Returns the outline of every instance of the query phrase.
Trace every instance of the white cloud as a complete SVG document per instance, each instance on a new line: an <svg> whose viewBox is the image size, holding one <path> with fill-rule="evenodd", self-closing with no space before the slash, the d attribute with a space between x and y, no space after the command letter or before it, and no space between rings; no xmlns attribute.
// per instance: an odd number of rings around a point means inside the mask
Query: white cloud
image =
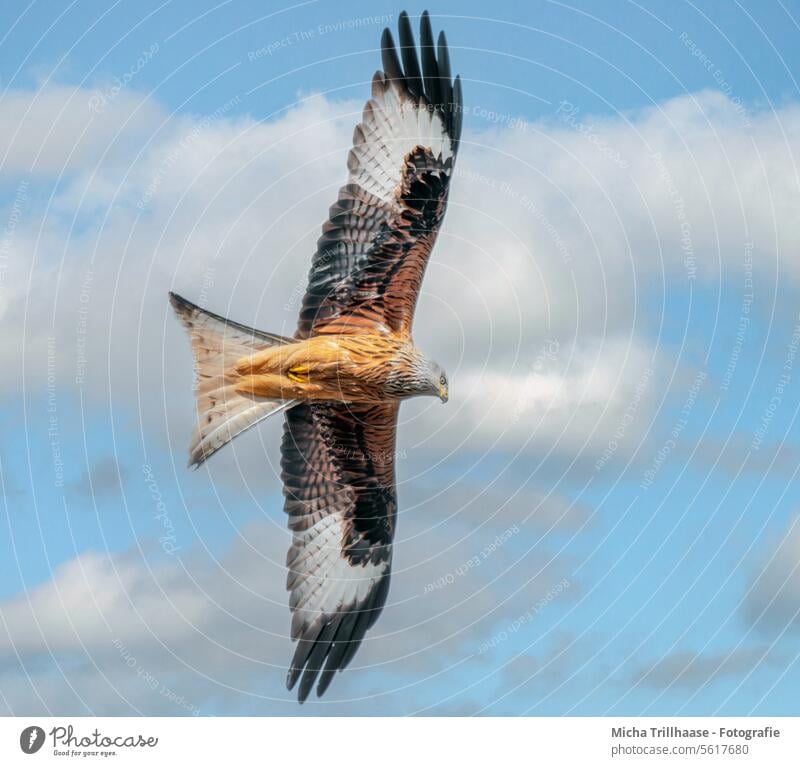
<svg viewBox="0 0 800 766"><path fill-rule="evenodd" d="M558 119L514 130L468 126L446 225L426 280L416 325L417 342L450 369L452 403L414 402L404 407L401 435L408 450L553 449L600 459L612 444L634 446L652 419L673 362L647 342L640 314L657 315L663 274L676 285L740 277L745 241L752 241L756 276L796 278L798 183L793 159L800 135L800 111L793 106L752 118L749 126L725 97L709 92L677 99L641 113L596 121L596 133L625 160L625 167ZM93 90L47 88L35 93L17 92L0 121L0 137L9 148L2 179L30 178L32 194L8 239L3 295L5 343L0 349L6 394L45 387L48 336L54 336L59 395L82 385L88 401L105 412L111 402L130 428L143 430L147 444L183 453L191 425L191 364L184 334L170 315L165 292L174 288L233 318L277 332L291 333L318 229L343 175L358 103L333 103L315 95L269 124L224 114L214 121L172 116L130 91L106 105L101 120L86 112ZM173 684L188 699L203 701L226 693L241 701L257 678L273 689L281 688L287 651L282 562L285 540L272 524L250 530L221 560L147 565L137 556L85 552L30 595L3 604L6 634L0 655L11 668L19 651L28 659L69 654L87 683L78 690L94 708L129 710L128 699L154 710L154 696L127 668L114 639L121 636L142 667ZM398 546L393 600L373 634L383 639L365 644L359 661L424 682L460 647L486 637L487 619L513 618L561 578L565 562L526 561L522 585L476 588L476 576L459 578L445 591L423 594L424 585L454 570L475 551L468 537L456 545L412 507L404 518L402 536L429 536L425 546ZM65 702L65 685L49 675L36 681L62 708L81 709L78 697ZM17 678L20 711L42 710L42 701ZM368 684L355 672L331 689L345 697ZM261 481L264 454L252 449L242 469ZM512 545L480 570L480 578L515 559ZM212 475L228 473L232 453L212 467ZM451 497L455 525L468 503ZM484 531L491 538L511 522L498 519ZM781 581L769 566L760 581ZM111 680L91 669L95 658ZM274 423L260 434L275 441ZM564 515L564 500L548 513Z"/></svg>
<svg viewBox="0 0 800 766"><path fill-rule="evenodd" d="M124 90L100 112L92 106L100 90L68 86L49 85L35 91L11 90L3 95L3 108L0 114L0 146L5 147L2 175L29 174L46 177L96 167L101 163L105 168L121 162L127 164L131 147L149 135L164 120L166 113L158 103L135 91Z"/></svg>
<svg viewBox="0 0 800 766"><path fill-rule="evenodd" d="M776 259L788 275L794 275L796 185L792 160L800 129L797 107L755 117L748 127L732 104L718 94L705 91L634 115L596 121L594 131L626 158L624 168L568 124L557 120L511 130L469 125L446 226L429 271L416 325L417 342L449 367L455 392L471 392L458 411L457 444L471 432L484 439L495 434L496 418L510 449L527 440L603 451L651 354L637 317L657 292L663 268L671 280L688 283L683 244L687 221L697 279L718 279L719 261L728 261L736 275L746 239L755 242L756 273L764 273ZM341 179L357 105L312 96L274 121L263 123L222 113L213 121L174 116L163 125L164 110L126 90L104 108L101 121L86 119L91 91L47 87L38 93L15 93L16 113L53 127L50 139L26 129L29 119L6 113L1 132L14 138L4 172L15 177L33 161L31 146L47 146L37 173L64 174L47 209L31 201L13 233L7 267L7 321L22 342L3 346L3 364L17 371L23 342L32 363L25 375L39 376L49 333L57 338L60 381L73 380L78 350L86 352L85 387L109 393L121 407L139 391L162 390L172 410L184 402L189 370L183 335L169 315L164 295L172 287L244 322L291 333L318 227ZM567 363L533 374L541 349L554 341ZM21 378L10 374L5 385L19 391ZM162 351L180 364L161 366Z"/></svg>
<svg viewBox="0 0 800 766"><path fill-rule="evenodd" d="M590 455L601 452L611 441L633 446L651 420L654 390L660 387L654 380L652 352L634 338L623 341L618 336L574 345L550 358L554 343L546 342L526 371L521 364L519 373L490 369L466 376L464 396L454 395L454 404L463 403L446 427L460 431L459 425L470 428L469 436L488 450L495 439L502 438L502 446L519 449L531 444L548 444L558 451L575 454L587 449Z"/></svg>
<svg viewBox="0 0 800 766"><path fill-rule="evenodd" d="M464 495L457 490L411 508L400 521L390 598L380 620L369 634L350 668L336 679L321 705L308 705L302 712L283 684L291 653L284 561L289 534L272 519L249 525L218 560L200 548L177 558L158 558L136 549L121 553L85 552L58 567L49 581L0 605L0 677L6 713L24 714L93 712L99 714L140 712L170 714L205 710L225 699L226 709L276 713L370 713L378 696L383 712L402 712L430 701L465 690L477 667L487 673L503 659L479 652L480 643L491 636L497 623L513 619L544 597L568 574L569 557L556 557L538 542L543 528L574 530L575 514L561 497L522 494L500 514L475 525L476 506L463 513ZM539 624L531 620L521 629L535 641ZM579 590L576 582L559 596L567 601ZM452 521L443 525L434 510Z"/></svg>

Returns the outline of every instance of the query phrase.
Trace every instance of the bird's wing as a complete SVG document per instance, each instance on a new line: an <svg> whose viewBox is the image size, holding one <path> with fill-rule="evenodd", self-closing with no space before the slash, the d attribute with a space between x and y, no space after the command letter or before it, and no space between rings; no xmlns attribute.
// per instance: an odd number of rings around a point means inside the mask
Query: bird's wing
<svg viewBox="0 0 800 766"><path fill-rule="evenodd" d="M298 642L286 683L290 690L302 675L297 697L304 702L320 673L317 695L324 693L336 670L342 670L352 658L366 631L379 616L388 592L397 502L394 475L394 453L398 404L360 405L332 403L304 403L288 411L282 445L282 474L286 509L294 539L287 556L293 640Z"/></svg>
<svg viewBox="0 0 800 766"><path fill-rule="evenodd" d="M299 320L298 337L327 332L361 332L377 328L399 332L409 332L424 271L445 212L450 179L458 147L463 114L460 78L452 82L447 44L442 32L435 46L427 11L421 18L421 67L407 14L399 15L401 63L389 29L384 30L382 41L383 72L376 72L372 82L372 97L365 106L361 123L355 128L353 145L348 158L349 182L341 188L318 243Z"/></svg>

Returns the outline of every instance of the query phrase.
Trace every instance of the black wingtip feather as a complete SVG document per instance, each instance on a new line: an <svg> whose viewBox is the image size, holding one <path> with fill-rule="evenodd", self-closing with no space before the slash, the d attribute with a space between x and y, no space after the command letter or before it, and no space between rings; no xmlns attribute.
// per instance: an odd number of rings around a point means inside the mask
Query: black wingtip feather
<svg viewBox="0 0 800 766"><path fill-rule="evenodd" d="M439 71L436 59L436 51L429 14L425 11L422 15L420 26L420 44L425 91L429 101L434 105L438 105L442 103L439 85Z"/></svg>
<svg viewBox="0 0 800 766"><path fill-rule="evenodd" d="M338 629L332 641L332 645L326 661L325 666L321 673L319 682L317 686L317 696L321 697L325 692L332 681L336 671L340 669L341 660L350 643L353 629L358 619L358 612L351 612L342 619Z"/></svg>
<svg viewBox="0 0 800 766"><path fill-rule="evenodd" d="M310 694L323 663L331 647L331 641L334 637L339 624L339 620L332 620L326 624L320 633L312 651L306 661L306 666L298 690L298 701L302 704Z"/></svg>
<svg viewBox="0 0 800 766"><path fill-rule="evenodd" d="M456 147L459 144L461 135L463 120L463 106L462 91L460 75L457 75L453 87L453 106L454 112L453 135L453 140Z"/></svg>
<svg viewBox="0 0 800 766"><path fill-rule="evenodd" d="M399 61L391 32L388 28L385 28L382 35L381 47L382 49L382 63L385 74L388 79L402 81L403 79L403 72Z"/></svg>
<svg viewBox="0 0 800 766"><path fill-rule="evenodd" d="M339 663L339 669L344 670L352 659L367 631L369 620L369 613L366 609L358 613L358 618L353 628L351 636L345 648ZM371 608L371 600L369 605Z"/></svg>
<svg viewBox="0 0 800 766"><path fill-rule="evenodd" d="M454 122L454 114L453 89L448 49L445 34L441 31L438 38L437 48L438 54L439 80L439 84L442 102L445 109L445 117L448 129L452 133Z"/></svg>
<svg viewBox="0 0 800 766"><path fill-rule="evenodd" d="M404 11L399 14L398 26L400 56L390 30L384 29L382 39L382 61L385 78L399 83L412 96L423 99L441 114L454 148L458 145L463 113L460 79L453 81L448 47L445 32L440 32L435 43L429 12L424 10L420 18L420 44L418 53L408 13Z"/></svg>
<svg viewBox="0 0 800 766"><path fill-rule="evenodd" d="M323 630L322 625L315 630L313 628L305 633L304 637L298 639L297 646L286 679L287 689L291 691L304 669L308 660L309 656L313 650Z"/></svg>
<svg viewBox="0 0 800 766"><path fill-rule="evenodd" d="M445 33L442 29L438 34L437 45L438 66L440 78L450 83L452 78L450 69L449 52Z"/></svg>
<svg viewBox="0 0 800 766"><path fill-rule="evenodd" d="M398 26L402 60L406 78L411 92L418 97L424 95L424 87L412 29L407 13L404 11L400 14Z"/></svg>

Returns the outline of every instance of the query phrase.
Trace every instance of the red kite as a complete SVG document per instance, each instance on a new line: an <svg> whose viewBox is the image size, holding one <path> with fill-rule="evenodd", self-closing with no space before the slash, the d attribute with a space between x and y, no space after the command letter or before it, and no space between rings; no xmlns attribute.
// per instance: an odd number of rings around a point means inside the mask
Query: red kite
<svg viewBox="0 0 800 766"><path fill-rule="evenodd" d="M298 698L303 703L318 677L317 694L325 692L335 672L347 666L368 629L374 624L387 598L397 506L394 459L397 413L402 399L426 394L448 401L448 381L443 369L416 349L410 330L424 272L444 216L463 117L460 77L452 80L447 45L443 32L435 45L427 12L421 16L420 59L407 14L399 17L400 58L388 28L382 34L382 70L377 72L347 160L349 177L322 228L294 338L287 338L253 329L206 311L174 294L169 295L175 311L190 332L198 379L196 394L199 419L190 448L190 465L197 466L237 435L278 411L286 413L281 462L286 511L294 538L287 557L293 639L298 643L286 682L290 690L300 678Z"/></svg>

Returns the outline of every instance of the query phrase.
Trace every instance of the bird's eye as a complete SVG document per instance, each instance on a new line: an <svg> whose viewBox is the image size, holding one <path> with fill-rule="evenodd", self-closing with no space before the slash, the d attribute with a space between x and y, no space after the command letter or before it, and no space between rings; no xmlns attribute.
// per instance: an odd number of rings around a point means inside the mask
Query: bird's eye
<svg viewBox="0 0 800 766"><path fill-rule="evenodd" d="M446 386L446 379L444 375L443 374L440 378L440 385L444 386L445 384Z"/></svg>

